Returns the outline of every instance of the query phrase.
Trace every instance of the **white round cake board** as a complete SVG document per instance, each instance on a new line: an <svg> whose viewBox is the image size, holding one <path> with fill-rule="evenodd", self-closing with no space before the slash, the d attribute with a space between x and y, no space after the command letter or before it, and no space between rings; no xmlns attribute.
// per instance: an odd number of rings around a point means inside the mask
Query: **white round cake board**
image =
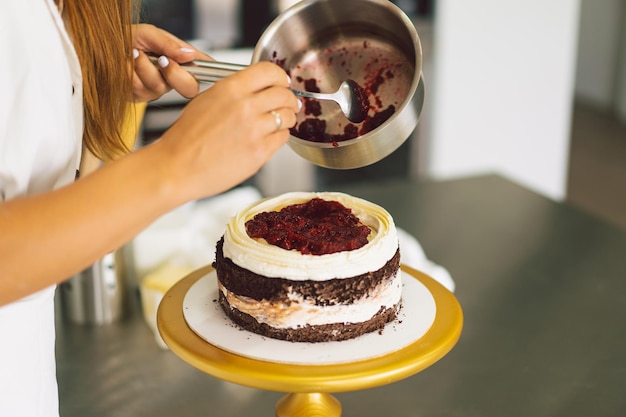
<svg viewBox="0 0 626 417"><path fill-rule="evenodd" d="M382 332L377 331L344 341L312 343L300 342L290 342L262 336L243 329L234 323L225 315L218 302L218 293L216 272L212 271L192 285L185 296L183 303L183 313L188 326L200 337L215 346L232 353L257 360L298 365L325 365L352 362L369 359L392 353L418 340L428 331L435 319L436 309L434 298L423 284L406 272L402 271L402 306L396 319L386 325Z"/></svg>

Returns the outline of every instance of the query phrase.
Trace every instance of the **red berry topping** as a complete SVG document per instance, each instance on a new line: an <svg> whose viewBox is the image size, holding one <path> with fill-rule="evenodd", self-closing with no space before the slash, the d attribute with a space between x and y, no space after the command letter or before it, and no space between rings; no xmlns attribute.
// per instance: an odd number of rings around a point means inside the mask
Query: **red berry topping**
<svg viewBox="0 0 626 417"><path fill-rule="evenodd" d="M284 208L279 211L259 213L245 224L247 233L252 238L263 238L270 244L289 250L297 250L303 254L321 255L358 249L368 243L367 237L371 230L359 221L350 209L335 201L329 201L318 198L314 198L304 203L291 205Z"/></svg>

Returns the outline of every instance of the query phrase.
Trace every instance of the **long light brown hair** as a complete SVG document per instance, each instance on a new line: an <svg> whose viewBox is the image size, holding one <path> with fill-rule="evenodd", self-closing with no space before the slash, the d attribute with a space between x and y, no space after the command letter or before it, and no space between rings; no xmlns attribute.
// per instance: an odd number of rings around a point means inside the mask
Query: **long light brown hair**
<svg viewBox="0 0 626 417"><path fill-rule="evenodd" d="M103 160L111 160L129 151L122 137L122 128L132 101L132 25L138 10L138 2L131 0L63 0L63 16L67 22L81 66L83 77L84 109L85 126L83 140L85 145L94 155Z"/></svg>

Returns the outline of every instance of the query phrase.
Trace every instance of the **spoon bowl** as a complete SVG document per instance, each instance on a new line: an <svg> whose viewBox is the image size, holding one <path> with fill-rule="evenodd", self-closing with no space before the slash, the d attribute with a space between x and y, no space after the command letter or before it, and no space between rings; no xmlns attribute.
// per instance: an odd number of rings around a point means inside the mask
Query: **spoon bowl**
<svg viewBox="0 0 626 417"><path fill-rule="evenodd" d="M366 93L363 88L359 86L357 82L351 79L347 79L341 83L338 90L333 93L321 93L295 90L291 89L295 95L307 98L326 100L331 100L337 103L348 120L354 123L361 123L366 119L369 109L369 100Z"/></svg>

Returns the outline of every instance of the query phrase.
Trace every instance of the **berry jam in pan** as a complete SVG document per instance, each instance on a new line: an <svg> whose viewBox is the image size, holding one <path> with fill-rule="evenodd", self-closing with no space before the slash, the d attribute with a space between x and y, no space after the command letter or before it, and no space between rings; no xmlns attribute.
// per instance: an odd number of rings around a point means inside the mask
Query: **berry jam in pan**
<svg viewBox="0 0 626 417"><path fill-rule="evenodd" d="M366 41L353 39L349 43L344 39L340 45L329 44L300 57L284 57L274 56L273 61L287 70L292 78L292 88L315 92L333 92L344 79L354 79L362 89L369 108L367 117L363 122L356 124L347 120L336 103L311 99L304 99L304 110L297 115L297 123L290 131L293 136L309 141L329 143L336 145L340 142L362 136L384 124L400 107L407 97L414 74L414 69L401 52L393 49L385 42L379 42L374 38Z"/></svg>

